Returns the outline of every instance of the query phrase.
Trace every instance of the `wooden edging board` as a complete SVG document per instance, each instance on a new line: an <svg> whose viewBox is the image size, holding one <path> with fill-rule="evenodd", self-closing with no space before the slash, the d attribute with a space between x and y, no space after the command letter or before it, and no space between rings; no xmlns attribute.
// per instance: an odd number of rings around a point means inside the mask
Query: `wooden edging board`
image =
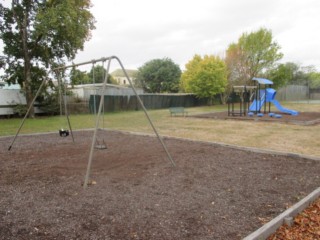
<svg viewBox="0 0 320 240"><path fill-rule="evenodd" d="M243 239L244 240L264 240L266 239L272 234L281 226L282 226L287 218L293 218L307 207L318 198L320 197L320 187L319 187L307 196L297 203L264 225L260 228Z"/></svg>

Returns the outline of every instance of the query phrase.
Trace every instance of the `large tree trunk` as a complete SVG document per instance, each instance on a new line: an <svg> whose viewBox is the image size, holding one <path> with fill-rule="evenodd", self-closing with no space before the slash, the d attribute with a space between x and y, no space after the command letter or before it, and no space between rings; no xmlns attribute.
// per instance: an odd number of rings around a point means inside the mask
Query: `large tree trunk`
<svg viewBox="0 0 320 240"><path fill-rule="evenodd" d="M32 106L33 96L31 84L31 62L29 54L28 44L28 33L27 29L28 25L28 15L27 10L22 23L20 26L21 38L23 47L24 63L24 75L25 79L24 84L24 88L26 96L27 108L29 109L31 105L28 117L34 118L34 107Z"/></svg>
<svg viewBox="0 0 320 240"><path fill-rule="evenodd" d="M33 100L34 97L32 92L31 81L31 68L30 59L26 58L28 59L25 59L24 73L25 77L24 88L26 96L27 107L29 110L30 106L31 106L29 113L28 117L34 118L34 107L32 106L31 105Z"/></svg>

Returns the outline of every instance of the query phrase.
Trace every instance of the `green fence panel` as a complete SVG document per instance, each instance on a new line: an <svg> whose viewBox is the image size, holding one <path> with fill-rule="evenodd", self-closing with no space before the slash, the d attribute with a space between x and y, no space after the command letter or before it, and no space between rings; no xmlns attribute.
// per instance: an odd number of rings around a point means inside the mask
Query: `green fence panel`
<svg viewBox="0 0 320 240"><path fill-rule="evenodd" d="M165 94L143 94L139 95L146 109L160 109L174 107L191 107L207 105L208 103L208 98L198 99L195 95L189 94L171 94L173 95ZM117 111L136 110L140 110L141 108L136 96L118 96L104 95L104 111ZM91 114L98 110L100 101L100 95L90 95L89 104L89 110ZM220 101L218 96L214 101Z"/></svg>

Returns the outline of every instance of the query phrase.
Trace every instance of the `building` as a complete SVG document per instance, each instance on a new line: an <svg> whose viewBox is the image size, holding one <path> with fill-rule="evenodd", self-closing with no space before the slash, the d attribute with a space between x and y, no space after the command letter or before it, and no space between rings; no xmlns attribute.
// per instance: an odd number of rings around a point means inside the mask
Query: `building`
<svg viewBox="0 0 320 240"><path fill-rule="evenodd" d="M7 83L1 82L0 83L0 115L13 115L14 113L14 107L18 105L18 104L22 104L22 105L26 104L26 99L23 93L21 93L20 85L18 84L14 84L8 85Z"/></svg>
<svg viewBox="0 0 320 240"><path fill-rule="evenodd" d="M130 84L122 69L118 69L109 74L117 81L117 83L120 85L128 85ZM128 75L129 76L131 81L134 83L138 70L126 69L126 71Z"/></svg>
<svg viewBox="0 0 320 240"><path fill-rule="evenodd" d="M75 97L79 98L83 100L88 100L90 99L90 95L101 95L102 91L103 83L99 83L95 84L90 84L76 85L72 87L74 88L69 88L73 93ZM132 88L130 87L118 85L110 84L106 84L106 89L104 95L121 96L131 96L135 94ZM143 90L141 89L136 89L137 93L139 94L143 94Z"/></svg>

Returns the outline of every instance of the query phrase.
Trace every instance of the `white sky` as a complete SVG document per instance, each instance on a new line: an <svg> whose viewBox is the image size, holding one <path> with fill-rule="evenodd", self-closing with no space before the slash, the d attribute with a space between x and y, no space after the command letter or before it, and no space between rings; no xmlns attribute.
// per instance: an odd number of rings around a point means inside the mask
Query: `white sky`
<svg viewBox="0 0 320 240"><path fill-rule="evenodd" d="M262 27L272 30L274 39L281 47L281 51L284 55L282 62L295 62L303 66L315 65L320 72L320 0L314 0L200 0L107 0L91 0L93 5L91 10L96 19L96 28L92 33L92 39L86 43L83 51L79 52L74 62L77 63L114 55L118 56L126 68L138 68L148 61L157 58L169 57L183 69L185 65L196 54L214 54L222 56L230 43L237 41L242 33L255 31Z"/></svg>

